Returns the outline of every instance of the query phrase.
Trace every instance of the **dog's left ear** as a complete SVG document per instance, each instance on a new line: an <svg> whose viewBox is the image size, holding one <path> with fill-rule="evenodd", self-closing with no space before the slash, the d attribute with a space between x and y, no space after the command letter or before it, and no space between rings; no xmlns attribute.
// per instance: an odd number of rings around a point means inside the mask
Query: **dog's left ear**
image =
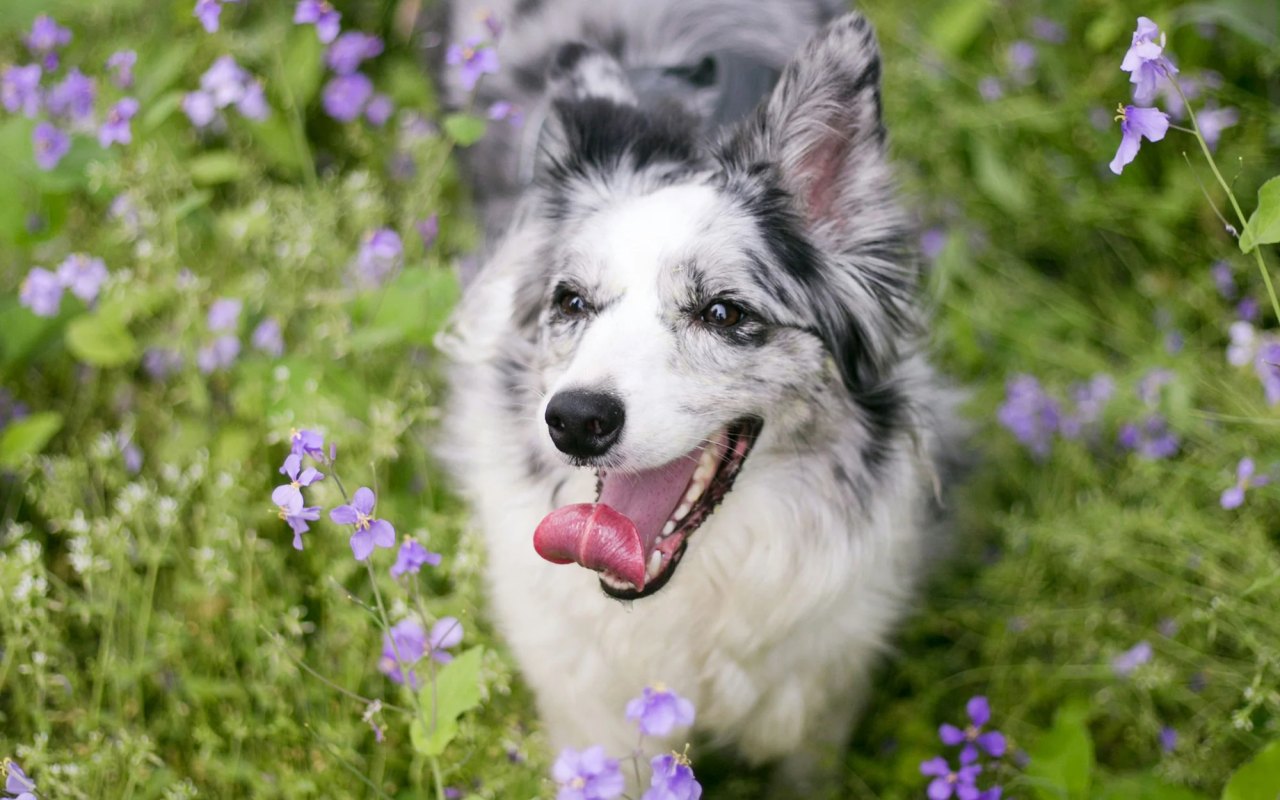
<svg viewBox="0 0 1280 800"><path fill-rule="evenodd" d="M839 246L863 209L892 201L892 183L886 158L886 139L881 117L880 77L881 65L879 50L871 24L859 14L851 13L831 23L810 42L785 70L772 94L752 118L739 127L722 148L720 159L730 167L749 169L763 162L774 166L782 186L795 200L798 212L811 236L827 247Z"/></svg>
<svg viewBox="0 0 1280 800"><path fill-rule="evenodd" d="M810 294L833 299L819 310L818 326L838 360L846 383L852 389L876 384L897 356L903 336L914 329L915 268L907 241L908 221L896 203L881 113L879 50L871 24L856 12L833 21L810 41L784 72L769 98L720 145L718 157L727 178L754 199L756 213L770 215L774 232L799 228L801 247L777 252L783 270L819 291Z"/></svg>

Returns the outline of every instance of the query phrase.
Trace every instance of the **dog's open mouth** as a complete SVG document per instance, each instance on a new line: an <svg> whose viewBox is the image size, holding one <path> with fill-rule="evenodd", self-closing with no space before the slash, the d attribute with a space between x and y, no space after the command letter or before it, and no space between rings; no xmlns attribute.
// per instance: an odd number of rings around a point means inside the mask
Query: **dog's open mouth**
<svg viewBox="0 0 1280 800"><path fill-rule="evenodd" d="M600 584L606 593L618 599L636 599L654 594L669 581L685 551L689 537L708 518L730 489L763 425L758 419L738 420L689 453L664 466L639 472L601 471L597 502L576 504L557 509L543 519L534 533L534 546L540 557L557 564L576 563L600 573Z"/></svg>

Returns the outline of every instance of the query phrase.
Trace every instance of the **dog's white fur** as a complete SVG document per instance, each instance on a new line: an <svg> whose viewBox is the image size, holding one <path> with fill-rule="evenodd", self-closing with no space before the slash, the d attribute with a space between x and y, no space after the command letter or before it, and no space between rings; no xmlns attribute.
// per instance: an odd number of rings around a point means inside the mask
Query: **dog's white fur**
<svg viewBox="0 0 1280 800"><path fill-rule="evenodd" d="M512 223L467 292L441 345L454 362L443 453L450 462L486 539L492 613L537 696L540 713L553 747L603 745L616 755L630 751L637 733L621 712L643 687L658 680L695 702L698 731L757 762L786 758L793 777L812 771L819 756L843 745L862 702L878 655L909 605L936 539L939 466L952 439L953 397L935 378L908 328L893 322L893 314L911 315L911 300L874 285L875 276L912 270L865 244L906 228L889 195L888 169L867 112L849 113L815 83L827 63L856 72L877 57L866 23L851 17L816 42L786 75L754 129L748 123L735 145L776 164L815 245L841 271L820 291L778 278L791 304L747 283L769 245L753 217L743 213L734 183L710 177L732 169L712 166L675 179L624 166L560 187L572 210L547 216L545 192L532 187L511 211ZM614 469L644 469L668 463L743 414L764 419L762 433L729 494L696 533L669 584L652 596L625 604L603 594L595 574L576 565L554 566L533 552L532 531L553 508L596 499L596 474L570 465L554 448L542 419L546 401L563 389L608 386L627 404L624 434L609 456ZM749 352L682 324L678 307L694 292L684 272L692 263L771 320L766 343ZM567 274L610 302L588 323L566 329L547 310L551 290ZM865 364L844 368L831 340L818 333L833 304L835 318L858 318ZM853 369L900 400L891 430L877 428L866 400L849 388ZM824 175L824 149L834 129L841 175ZM598 96L621 91L609 84L586 93ZM879 125L877 81L874 126Z"/></svg>

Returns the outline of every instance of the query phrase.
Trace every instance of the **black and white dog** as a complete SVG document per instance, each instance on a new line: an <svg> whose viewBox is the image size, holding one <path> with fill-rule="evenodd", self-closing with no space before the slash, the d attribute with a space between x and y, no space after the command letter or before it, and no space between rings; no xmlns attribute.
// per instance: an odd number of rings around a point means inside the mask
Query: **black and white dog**
<svg viewBox="0 0 1280 800"><path fill-rule="evenodd" d="M636 738L622 708L645 685L660 680L696 703L698 731L756 761L780 759L792 779L811 776L824 752L836 752L850 732L878 655L910 604L937 537L943 468L957 448L955 397L924 360L909 220L895 202L881 113L879 52L872 28L860 14L838 17L828 0L469 0L452 5L451 37L482 35L482 6L506 22L499 50L503 69L480 84L481 104L507 99L528 115L522 130L495 132L467 160L491 239L489 258L466 292L442 345L453 362L443 450L487 540L492 611L536 694L551 744L629 752Z"/></svg>

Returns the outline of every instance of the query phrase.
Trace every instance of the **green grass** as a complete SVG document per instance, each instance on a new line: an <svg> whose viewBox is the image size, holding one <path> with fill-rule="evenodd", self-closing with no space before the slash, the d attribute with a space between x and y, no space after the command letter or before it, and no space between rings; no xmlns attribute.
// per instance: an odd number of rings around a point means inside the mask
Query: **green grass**
<svg viewBox="0 0 1280 800"><path fill-rule="evenodd" d="M316 797L428 797L430 765L410 747L407 718L384 709L382 745L361 718L369 699L409 703L376 669L381 644L367 578L336 526L320 522L299 554L268 500L290 426L322 428L337 445L343 482L379 488L379 513L446 556L420 584L428 614L460 616L470 644L484 644L481 705L443 755L444 782L488 799L554 796L531 699L485 616L481 552L429 451L443 390L432 340L458 291L450 269L477 241L444 141L328 122L319 111L320 52L309 31L291 30L285 6L228 7L225 31L208 37L190 17L190 2L19 2L0 19L0 64L26 60L18 36L41 7L75 29L68 59L91 71L121 45L140 51L136 144L104 155L85 140L53 174L36 171L28 155L31 122L0 116L0 383L49 424L10 427L0 440L0 757L16 757L49 798ZM1067 44L1041 44L1033 81L988 104L976 90L982 76L1006 74L1005 48L1028 35L1032 8L977 0L868 1L885 53L885 113L907 203L948 242L927 276L937 361L971 392L975 470L952 502L957 524L952 550L898 641L848 759L846 797L922 797L919 761L938 753L937 724L960 721L967 697L987 694L998 724L1033 763L1002 768L1008 797L1209 797L1280 731L1280 499L1274 486L1254 488L1237 512L1217 504L1244 454L1268 469L1280 461L1278 409L1267 406L1257 377L1224 361L1232 304L1217 296L1208 266L1227 258L1243 290L1262 300L1260 275L1218 223L1197 181L1213 183L1187 135L1173 131L1116 178L1106 171L1120 133L1089 124L1129 96L1119 65L1137 12L1161 22L1185 74L1212 68L1224 77L1216 101L1241 108L1242 124L1225 132L1218 158L1247 210L1263 180L1280 171L1280 51L1275 4L1254 0L1123 9L1095 0L1046 4L1043 11L1068 29ZM1048 460L1035 461L994 419L1010 375L1033 373L1057 396L1099 371L1114 376L1118 389L1094 437L1056 444ZM274 114L262 127L232 117L225 135L197 138L176 103L224 51L266 80ZM60 317L41 320L17 305L17 288L31 266L54 267L71 251L100 255L116 277L93 312L67 297ZM347 23L386 35L391 45L372 73L399 106L438 119L432 92L399 28L393 3L344 4ZM1173 372L1158 405L1183 441L1177 458L1147 462L1116 449L1118 427L1147 413L1134 388L1155 367ZM192 365L215 297L242 297L245 353L231 370L204 377ZM405 269L389 288L361 293L344 278L363 235L385 225L406 237ZM761 777L725 763L709 769L708 797L754 797ZM247 347L252 326L269 315L284 324L287 354L277 361ZM187 365L165 381L149 380L139 362L145 347L179 348ZM1114 675L1110 659L1144 639L1155 657L1127 679ZM442 218L441 240L423 249L411 225L435 210ZM111 200L126 191L139 211L136 232L108 215ZM145 453L141 474L127 474L115 437L122 431ZM415 158L413 178L389 176L398 151ZM308 497L329 507L343 501L329 480ZM397 595L384 552L377 566L385 597ZM1177 749L1161 752L1161 727L1178 731ZM1177 330L1186 344L1170 353L1165 334Z"/></svg>

